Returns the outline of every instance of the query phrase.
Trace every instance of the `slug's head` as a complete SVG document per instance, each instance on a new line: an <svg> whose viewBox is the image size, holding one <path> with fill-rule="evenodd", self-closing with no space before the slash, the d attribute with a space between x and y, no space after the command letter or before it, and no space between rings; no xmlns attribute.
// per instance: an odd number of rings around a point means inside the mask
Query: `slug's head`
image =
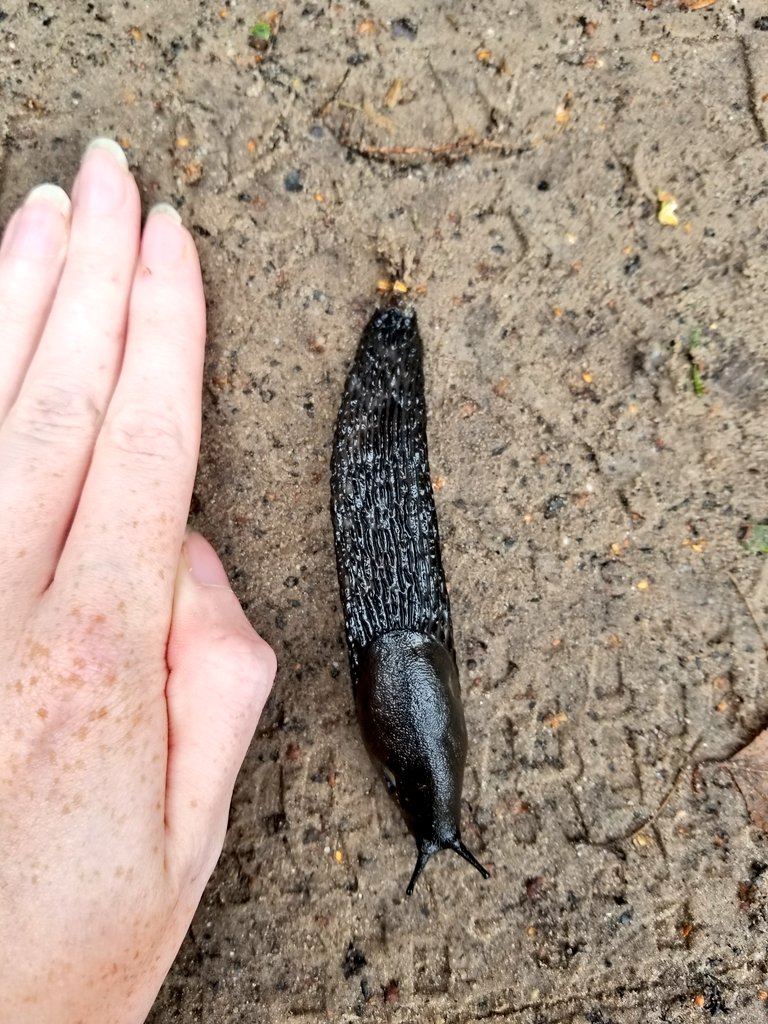
<svg viewBox="0 0 768 1024"><path fill-rule="evenodd" d="M467 737L454 656L435 638L404 630L388 633L374 641L362 654L356 689L356 702L364 740L374 763L380 766L389 792L399 806L418 847L418 859L406 893L410 896L418 878L431 856L440 850L451 849L470 863L487 879L488 873L465 847L460 836L461 796L467 745Z"/></svg>

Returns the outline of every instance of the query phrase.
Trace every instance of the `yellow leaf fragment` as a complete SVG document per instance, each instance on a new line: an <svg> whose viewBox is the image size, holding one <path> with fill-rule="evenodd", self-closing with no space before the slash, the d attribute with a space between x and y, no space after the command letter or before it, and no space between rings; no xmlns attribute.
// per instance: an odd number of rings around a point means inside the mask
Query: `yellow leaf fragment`
<svg viewBox="0 0 768 1024"><path fill-rule="evenodd" d="M657 218L660 224L675 227L679 225L679 220L676 214L678 203L674 195L665 191L660 191L657 196L658 202Z"/></svg>

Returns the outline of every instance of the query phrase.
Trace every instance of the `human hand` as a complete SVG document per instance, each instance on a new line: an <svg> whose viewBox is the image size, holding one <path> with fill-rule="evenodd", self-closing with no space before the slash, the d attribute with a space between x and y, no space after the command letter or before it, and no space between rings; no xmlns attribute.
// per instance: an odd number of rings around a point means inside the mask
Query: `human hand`
<svg viewBox="0 0 768 1024"><path fill-rule="evenodd" d="M9 222L0 250L0 950L0 1020L23 1024L136 1024L144 1020L185 933L222 846L234 782L275 675L274 654L249 626L213 549L197 534L183 540L199 446L205 315L200 272L193 240L168 206L150 213L140 242L139 194L119 146L102 140L88 148L73 188L72 209L64 192L50 185L34 191Z"/></svg>

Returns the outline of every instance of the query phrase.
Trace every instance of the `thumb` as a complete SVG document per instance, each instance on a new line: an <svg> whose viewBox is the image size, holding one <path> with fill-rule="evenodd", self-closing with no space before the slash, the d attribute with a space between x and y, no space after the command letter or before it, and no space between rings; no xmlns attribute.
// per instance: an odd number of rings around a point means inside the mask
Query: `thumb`
<svg viewBox="0 0 768 1024"><path fill-rule="evenodd" d="M276 670L275 654L251 626L229 584L224 568L214 550L200 534L191 533L185 538L178 569L167 657L170 673L166 691L168 710L168 754L166 800L166 852L168 864L181 873L181 880L197 880L201 892L221 852L235 780L268 696Z"/></svg>

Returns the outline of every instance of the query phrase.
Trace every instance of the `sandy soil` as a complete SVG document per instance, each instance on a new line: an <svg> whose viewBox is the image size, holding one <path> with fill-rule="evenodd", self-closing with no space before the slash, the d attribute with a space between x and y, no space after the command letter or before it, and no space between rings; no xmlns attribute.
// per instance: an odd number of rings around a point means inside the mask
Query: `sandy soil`
<svg viewBox="0 0 768 1024"><path fill-rule="evenodd" d="M125 145L147 203L170 198L198 238L211 308L204 441L192 519L222 551L253 622L276 648L281 666L275 691L239 781L226 850L151 1023L320 1022L587 1024L767 1020L768 845L722 763L767 724L768 560L742 534L766 517L766 346L763 306L768 280L768 4L720 0L690 11L674 2L320 2L287 0L264 53L249 45L249 29L270 12L251 2L0 2L2 220L29 186L48 177L68 185L83 145L94 134L111 133ZM376 281L402 260L426 341L431 452L470 732L464 837L494 872L488 884L448 853L434 860L411 900L403 898L415 848L364 755L353 715L328 516L328 450L346 367L376 297ZM678 227L658 223L658 190L677 197Z"/></svg>

